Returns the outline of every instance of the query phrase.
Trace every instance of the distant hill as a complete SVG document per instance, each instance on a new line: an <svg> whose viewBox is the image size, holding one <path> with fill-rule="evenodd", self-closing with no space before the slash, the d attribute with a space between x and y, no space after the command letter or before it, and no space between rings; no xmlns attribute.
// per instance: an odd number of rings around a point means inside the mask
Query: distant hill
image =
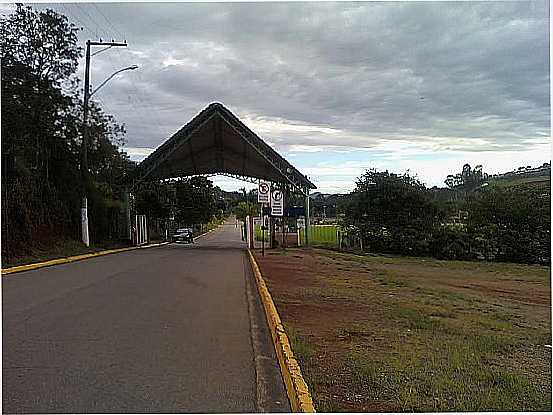
<svg viewBox="0 0 553 415"><path fill-rule="evenodd" d="M551 167L550 163L545 163L541 166L533 168L531 166L523 167L519 167L518 169L502 174L488 176L487 182L491 185L503 187L523 186L544 187L550 187L551 175Z"/></svg>

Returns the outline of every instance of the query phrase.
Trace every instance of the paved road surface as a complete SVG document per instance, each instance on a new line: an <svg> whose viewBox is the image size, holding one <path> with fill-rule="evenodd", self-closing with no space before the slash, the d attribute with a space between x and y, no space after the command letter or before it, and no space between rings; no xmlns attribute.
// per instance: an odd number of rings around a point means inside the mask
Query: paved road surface
<svg viewBox="0 0 553 415"><path fill-rule="evenodd" d="M2 280L3 334L3 412L244 412L289 410L257 295L251 285L251 270L244 254L244 246L233 223L228 224L200 239L193 245L170 245L118 254L6 276Z"/></svg>

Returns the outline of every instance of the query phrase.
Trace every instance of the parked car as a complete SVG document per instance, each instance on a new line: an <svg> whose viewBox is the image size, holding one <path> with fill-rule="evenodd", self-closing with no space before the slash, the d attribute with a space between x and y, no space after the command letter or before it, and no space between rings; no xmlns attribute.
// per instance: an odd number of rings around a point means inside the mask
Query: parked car
<svg viewBox="0 0 553 415"><path fill-rule="evenodd" d="M180 243L194 243L193 236L193 230L190 228L180 228L175 231L173 238L172 237L173 242Z"/></svg>

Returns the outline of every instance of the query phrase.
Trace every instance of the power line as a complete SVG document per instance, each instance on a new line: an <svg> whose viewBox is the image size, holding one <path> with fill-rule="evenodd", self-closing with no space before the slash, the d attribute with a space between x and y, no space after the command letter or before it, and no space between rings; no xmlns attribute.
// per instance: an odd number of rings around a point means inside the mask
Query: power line
<svg viewBox="0 0 553 415"><path fill-rule="evenodd" d="M84 14L85 15L82 14L80 15L84 18L86 14L87 19L96 27L96 37L100 37L98 35L98 30L100 27L98 23L88 14L85 9L81 8L79 4L77 3L73 3L74 6Z"/></svg>
<svg viewBox="0 0 553 415"><path fill-rule="evenodd" d="M120 38L124 39L125 37L113 24L108 18L95 3L91 3L92 5L97 11L104 19L113 30Z"/></svg>
<svg viewBox="0 0 553 415"><path fill-rule="evenodd" d="M91 35L96 36L95 32L90 29L87 25L75 16L69 11L68 7L66 7L64 3L60 3L63 8L68 16L74 21L70 23L72 23L77 22L80 26L81 30L84 29L88 30L88 31Z"/></svg>
<svg viewBox="0 0 553 415"><path fill-rule="evenodd" d="M133 78L133 76L130 77L131 83L136 94L137 99L142 103L144 107L146 107L146 103L142 100L139 89L137 88ZM151 111L155 114L154 115L153 119L156 124L161 134L163 130L161 123L161 121L157 112L158 111ZM141 75L138 73L136 74L137 78L141 78Z"/></svg>

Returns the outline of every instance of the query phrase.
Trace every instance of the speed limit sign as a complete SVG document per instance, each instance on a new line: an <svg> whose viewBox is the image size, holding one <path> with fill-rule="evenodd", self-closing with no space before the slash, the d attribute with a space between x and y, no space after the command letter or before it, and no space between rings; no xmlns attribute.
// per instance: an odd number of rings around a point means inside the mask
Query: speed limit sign
<svg viewBox="0 0 553 415"><path fill-rule="evenodd" d="M270 183L264 182L259 182L258 189L258 202L261 203L267 203L267 205L270 201Z"/></svg>

